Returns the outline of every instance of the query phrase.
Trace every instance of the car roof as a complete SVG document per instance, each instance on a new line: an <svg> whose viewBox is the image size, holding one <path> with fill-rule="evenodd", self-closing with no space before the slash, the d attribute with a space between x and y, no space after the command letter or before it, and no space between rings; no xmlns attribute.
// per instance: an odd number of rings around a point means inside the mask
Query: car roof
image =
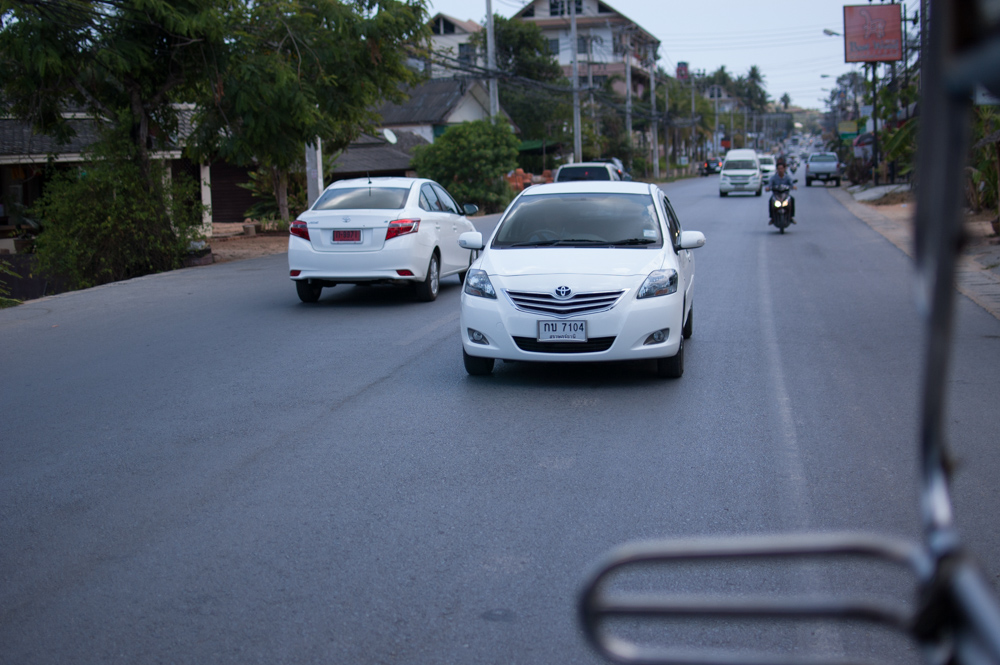
<svg viewBox="0 0 1000 665"><path fill-rule="evenodd" d="M341 180L331 183L327 188L355 187L366 186L370 183L375 186L398 188L409 188L416 182L431 182L430 180L421 178L399 177L377 177L369 178L364 177Z"/></svg>
<svg viewBox="0 0 1000 665"><path fill-rule="evenodd" d="M560 169L570 167L603 167L608 168L614 165L610 162L598 161L590 161L588 162L576 162L560 166Z"/></svg>
<svg viewBox="0 0 1000 665"><path fill-rule="evenodd" d="M650 194L651 184L637 182L584 180L578 181L534 185L524 190L521 196L528 196L548 194L593 193L614 193L639 194Z"/></svg>

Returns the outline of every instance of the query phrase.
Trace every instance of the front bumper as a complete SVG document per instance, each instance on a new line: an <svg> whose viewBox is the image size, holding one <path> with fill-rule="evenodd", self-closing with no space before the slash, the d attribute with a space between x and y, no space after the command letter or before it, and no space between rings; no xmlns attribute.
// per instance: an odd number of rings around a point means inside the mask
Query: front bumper
<svg viewBox="0 0 1000 665"><path fill-rule="evenodd" d="M726 193L739 192L757 192L762 188L761 181L756 177L744 182L735 182L722 178L720 181L720 192Z"/></svg>
<svg viewBox="0 0 1000 665"><path fill-rule="evenodd" d="M395 238L378 250L363 252L319 252L314 249L309 241L293 236L289 237L288 259L289 271L301 271L293 280L314 279L344 283L392 281L408 281L421 282L425 279L433 248L419 243L415 236ZM412 276L400 276L399 270L412 272Z"/></svg>
<svg viewBox="0 0 1000 665"><path fill-rule="evenodd" d="M675 356L679 349L683 319L683 294L679 292L666 296L637 300L634 291L627 291L612 309L600 313L563 318L527 313L516 309L503 291L499 290L496 300L472 296L463 292L461 301L460 332L464 350L471 356L527 361L562 362L613 361L636 359L651 359ZM588 342L540 342L536 340L539 320L587 321ZM653 332L670 328L663 342L648 345L644 343ZM473 342L470 338L469 329L481 332L485 337L486 344ZM546 348L561 349L560 352L546 352Z"/></svg>

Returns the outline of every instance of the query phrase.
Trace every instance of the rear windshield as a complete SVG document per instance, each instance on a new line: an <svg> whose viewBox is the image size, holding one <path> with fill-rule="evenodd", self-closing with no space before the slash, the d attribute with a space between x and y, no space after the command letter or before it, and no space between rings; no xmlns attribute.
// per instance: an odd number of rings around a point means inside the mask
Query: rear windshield
<svg viewBox="0 0 1000 665"><path fill-rule="evenodd" d="M748 160L734 160L725 162L724 170L753 170L757 169L757 165L754 161Z"/></svg>
<svg viewBox="0 0 1000 665"><path fill-rule="evenodd" d="M810 157L810 162L833 162L837 161L837 156L830 154L815 154Z"/></svg>
<svg viewBox="0 0 1000 665"><path fill-rule="evenodd" d="M369 187L365 186L357 188L341 188L328 190L319 198L312 210L365 209L403 209L409 188Z"/></svg>
<svg viewBox="0 0 1000 665"><path fill-rule="evenodd" d="M662 247L662 237L652 198L646 194L600 193L573 193L523 196L517 200L506 216L492 244L493 248L548 247Z"/></svg>
<svg viewBox="0 0 1000 665"><path fill-rule="evenodd" d="M573 166L571 167L562 167L558 173L557 181L562 182L586 180L611 180L607 167L601 166Z"/></svg>
<svg viewBox="0 0 1000 665"><path fill-rule="evenodd" d="M759 163L762 165L774 165L775 163L773 158L768 157L764 157L759 159Z"/></svg>

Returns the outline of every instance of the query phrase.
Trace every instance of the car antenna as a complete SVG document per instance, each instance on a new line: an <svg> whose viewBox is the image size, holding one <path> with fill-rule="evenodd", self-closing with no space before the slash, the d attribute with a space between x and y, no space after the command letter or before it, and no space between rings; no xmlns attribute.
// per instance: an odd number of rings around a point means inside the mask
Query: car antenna
<svg viewBox="0 0 1000 665"><path fill-rule="evenodd" d="M369 195L371 198L371 186L372 184L370 176L370 172L366 171L366 175L368 179L369 191Z"/></svg>

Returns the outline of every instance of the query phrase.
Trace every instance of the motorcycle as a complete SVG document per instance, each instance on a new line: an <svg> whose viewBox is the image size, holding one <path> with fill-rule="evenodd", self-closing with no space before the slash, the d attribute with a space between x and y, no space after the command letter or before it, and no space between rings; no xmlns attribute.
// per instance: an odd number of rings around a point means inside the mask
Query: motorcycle
<svg viewBox="0 0 1000 665"><path fill-rule="evenodd" d="M768 204L772 210L771 217L773 225L783 234L786 228L791 225L791 187L784 185L779 185L772 188L772 196ZM793 182L798 182L796 178Z"/></svg>

